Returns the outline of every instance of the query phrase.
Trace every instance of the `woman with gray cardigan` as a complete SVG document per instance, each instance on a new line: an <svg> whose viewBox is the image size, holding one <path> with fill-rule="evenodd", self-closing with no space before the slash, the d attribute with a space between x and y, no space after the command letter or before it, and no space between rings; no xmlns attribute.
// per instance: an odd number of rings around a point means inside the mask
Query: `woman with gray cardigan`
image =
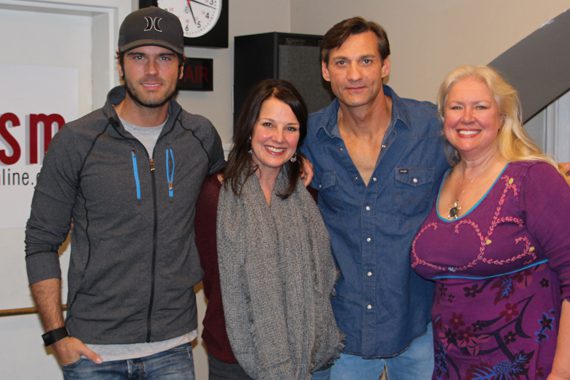
<svg viewBox="0 0 570 380"><path fill-rule="evenodd" d="M204 272L204 289L208 300L203 337L208 350L210 379L274 379L301 380L310 379L314 371L330 365L342 349L342 335L336 325L330 303L330 296L337 272L330 250L328 234L314 200L300 180L303 157L296 152L306 134L307 109L301 97L291 84L282 80L265 80L253 89L245 103L235 128L234 142L225 171L206 179L197 206L196 227L197 243Z"/></svg>

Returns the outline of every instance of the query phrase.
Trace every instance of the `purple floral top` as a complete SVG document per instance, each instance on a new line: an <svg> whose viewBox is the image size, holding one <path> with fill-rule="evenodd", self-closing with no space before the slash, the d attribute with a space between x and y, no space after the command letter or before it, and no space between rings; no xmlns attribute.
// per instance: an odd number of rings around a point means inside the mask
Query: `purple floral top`
<svg viewBox="0 0 570 380"><path fill-rule="evenodd" d="M436 281L436 291L432 311L435 351L434 379L545 379L550 372L555 351L562 297L570 300L570 188L554 167L542 162L525 161L511 163L505 168L487 194L471 209L457 220L450 221L439 216L435 206L413 241L411 256L412 267L422 276Z"/></svg>

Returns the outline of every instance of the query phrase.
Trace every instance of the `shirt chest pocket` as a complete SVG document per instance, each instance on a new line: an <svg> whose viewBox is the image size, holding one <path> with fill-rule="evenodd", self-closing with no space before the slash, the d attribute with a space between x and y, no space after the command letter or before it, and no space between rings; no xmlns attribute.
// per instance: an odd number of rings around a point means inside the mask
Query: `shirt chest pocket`
<svg viewBox="0 0 570 380"><path fill-rule="evenodd" d="M319 175L315 175L315 181L316 189L320 192L328 192L336 190L337 180L336 173L333 171L328 171L324 172Z"/></svg>
<svg viewBox="0 0 570 380"><path fill-rule="evenodd" d="M415 215L423 211L430 206L435 178L435 170L432 168L404 167L397 167L395 170L395 186L394 199L401 212L407 215Z"/></svg>
<svg viewBox="0 0 570 380"><path fill-rule="evenodd" d="M333 171L324 171L316 174L313 184L314 188L318 191L318 203L322 212L327 215L327 217L331 218L338 213L342 211L346 202L346 199L342 197L341 185L336 173Z"/></svg>

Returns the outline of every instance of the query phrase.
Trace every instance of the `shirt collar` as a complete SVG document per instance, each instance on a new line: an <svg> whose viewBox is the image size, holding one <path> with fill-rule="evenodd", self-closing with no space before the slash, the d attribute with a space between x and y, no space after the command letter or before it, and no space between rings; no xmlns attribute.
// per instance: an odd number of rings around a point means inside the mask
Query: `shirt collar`
<svg viewBox="0 0 570 380"><path fill-rule="evenodd" d="M409 116L403 101L390 86L383 85L384 94L392 99L392 106L391 125L398 127L403 127L410 128L412 124ZM399 120L402 123L398 123Z"/></svg>
<svg viewBox="0 0 570 380"><path fill-rule="evenodd" d="M340 134L338 126L338 115L339 103L338 98L335 98L329 105L321 111L323 114L319 124L317 133L320 135L324 134L330 138L340 138Z"/></svg>

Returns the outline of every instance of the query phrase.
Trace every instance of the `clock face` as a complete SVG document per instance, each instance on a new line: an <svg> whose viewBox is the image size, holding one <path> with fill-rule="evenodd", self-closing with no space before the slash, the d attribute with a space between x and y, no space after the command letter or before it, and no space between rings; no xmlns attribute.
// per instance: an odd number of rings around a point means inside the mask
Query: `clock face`
<svg viewBox="0 0 570 380"><path fill-rule="evenodd" d="M220 17L222 10L222 0L158 0L156 5L178 16L182 24L184 32L184 36L188 38L194 38L202 36L206 34L214 28Z"/></svg>

